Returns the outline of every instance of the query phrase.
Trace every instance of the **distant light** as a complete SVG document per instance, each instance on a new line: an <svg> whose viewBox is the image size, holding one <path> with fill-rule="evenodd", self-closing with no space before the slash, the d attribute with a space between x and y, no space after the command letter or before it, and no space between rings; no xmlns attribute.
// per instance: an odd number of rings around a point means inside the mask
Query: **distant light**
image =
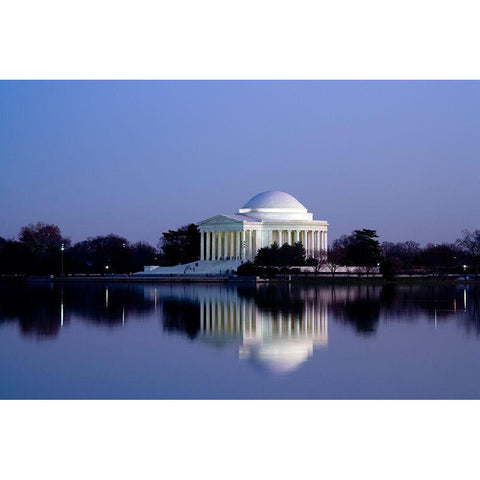
<svg viewBox="0 0 480 480"><path fill-rule="evenodd" d="M61 246L61 251L64 251L65 250L64 245L64 243L62 243Z"/></svg>
<svg viewBox="0 0 480 480"><path fill-rule="evenodd" d="M464 271L467 267L467 265L463 265L463 266Z"/></svg>
<svg viewBox="0 0 480 480"><path fill-rule="evenodd" d="M108 271L109 267L108 264L107 266L106 264L105 269L107 269Z"/></svg>

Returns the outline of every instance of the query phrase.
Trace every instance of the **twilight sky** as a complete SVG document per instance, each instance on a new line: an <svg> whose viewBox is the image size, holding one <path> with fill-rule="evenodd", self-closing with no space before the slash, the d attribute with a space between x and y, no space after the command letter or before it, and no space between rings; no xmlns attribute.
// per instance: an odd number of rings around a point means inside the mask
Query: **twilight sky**
<svg viewBox="0 0 480 480"><path fill-rule="evenodd" d="M41 81L0 81L0 237L15 237L22 225L39 221L57 224L75 242L100 234L117 233L132 241L145 240L155 245L162 232L221 213L233 213L251 197L264 190L283 190L295 196L319 219L330 221L329 241L358 228L375 228L383 241L454 242L463 228L480 229L480 81Z"/></svg>

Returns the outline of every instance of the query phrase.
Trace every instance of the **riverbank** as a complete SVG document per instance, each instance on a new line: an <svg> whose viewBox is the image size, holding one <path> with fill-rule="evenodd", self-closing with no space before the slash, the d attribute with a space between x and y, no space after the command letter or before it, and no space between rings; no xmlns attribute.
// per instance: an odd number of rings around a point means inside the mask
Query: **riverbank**
<svg viewBox="0 0 480 480"><path fill-rule="evenodd" d="M386 280L379 276L349 276L345 276L309 275L301 274L289 275L285 274L270 278L264 278L252 276L218 275L201 276L197 275L142 276L122 275L80 275L58 276L51 275L39 276L1 276L0 281L9 282L48 283L175 283L223 283L246 284L267 283L271 284L286 283L313 284L364 285L383 285L387 284L410 285L418 284L433 285L480 285L480 280L474 277L454 276L443 277L433 276L407 276L397 277L392 280Z"/></svg>

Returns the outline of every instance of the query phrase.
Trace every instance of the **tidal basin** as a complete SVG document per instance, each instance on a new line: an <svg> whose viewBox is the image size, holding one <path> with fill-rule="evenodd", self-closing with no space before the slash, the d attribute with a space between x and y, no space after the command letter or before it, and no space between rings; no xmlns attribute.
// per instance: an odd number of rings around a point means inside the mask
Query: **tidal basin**
<svg viewBox="0 0 480 480"><path fill-rule="evenodd" d="M480 333L479 288L474 285L316 285L282 284L275 285L133 284L110 283L64 284L2 284L0 290L0 399L392 399L480 399L478 368L480 362Z"/></svg>

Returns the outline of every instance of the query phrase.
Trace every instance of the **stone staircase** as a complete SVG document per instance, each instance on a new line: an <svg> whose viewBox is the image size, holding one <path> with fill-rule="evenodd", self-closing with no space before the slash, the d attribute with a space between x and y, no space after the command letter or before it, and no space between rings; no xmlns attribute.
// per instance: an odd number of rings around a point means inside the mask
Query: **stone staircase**
<svg viewBox="0 0 480 480"><path fill-rule="evenodd" d="M221 275L226 274L236 270L242 262L239 260L220 260L216 261L200 261L168 267L159 267L151 266L145 267L145 270L141 272L137 272L133 275L141 276L172 275L190 276Z"/></svg>

